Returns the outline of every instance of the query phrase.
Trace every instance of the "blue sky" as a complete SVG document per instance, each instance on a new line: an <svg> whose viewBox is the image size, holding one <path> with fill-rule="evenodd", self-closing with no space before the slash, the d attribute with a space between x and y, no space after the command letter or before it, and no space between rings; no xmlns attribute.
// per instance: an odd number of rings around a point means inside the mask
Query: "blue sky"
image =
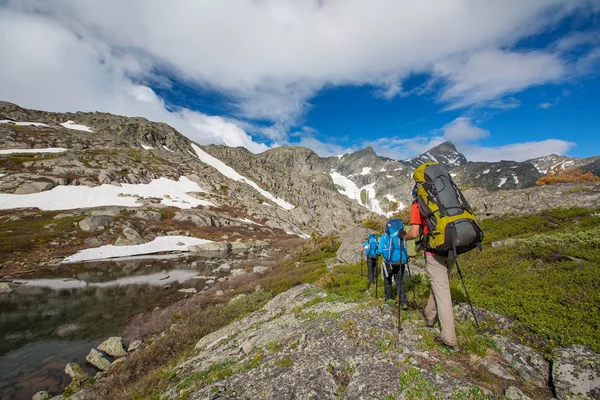
<svg viewBox="0 0 600 400"><path fill-rule="evenodd" d="M28 107L57 111L105 111L166 122L197 142L244 146L256 153L281 144L307 146L326 156L372 146L378 154L399 159L411 157L449 139L471 160L525 159L553 153L582 157L600 155L600 118L597 112L600 87L600 4L593 0L501 0L493 1L441 0L424 3L386 0L373 1L281 0L219 2L183 0L176 3L137 0L96 2L91 0L61 0L51 4L30 0L0 2L0 98Z"/></svg>

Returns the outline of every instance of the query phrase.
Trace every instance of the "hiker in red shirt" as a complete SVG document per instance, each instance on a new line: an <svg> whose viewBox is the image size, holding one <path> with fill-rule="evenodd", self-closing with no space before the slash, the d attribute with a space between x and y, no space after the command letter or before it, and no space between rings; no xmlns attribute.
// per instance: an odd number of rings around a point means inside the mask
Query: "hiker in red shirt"
<svg viewBox="0 0 600 400"><path fill-rule="evenodd" d="M442 341L450 351L458 351L458 344L455 329L454 318L449 281L449 276L453 263L446 257L438 255L423 249L427 267L427 271L431 284L430 296L427 304L423 312L427 326L431 327L435 324L436 317L439 321L441 331ZM410 214L410 230L405 237L406 240L420 239L429 232L424 216L421 213L416 198L417 186L423 182L416 182L413 191L413 202Z"/></svg>

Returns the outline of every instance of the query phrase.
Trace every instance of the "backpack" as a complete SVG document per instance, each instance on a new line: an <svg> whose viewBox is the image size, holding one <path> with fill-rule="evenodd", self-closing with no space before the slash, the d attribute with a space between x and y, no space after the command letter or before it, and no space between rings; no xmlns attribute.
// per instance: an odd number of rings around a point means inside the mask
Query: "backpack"
<svg viewBox="0 0 600 400"><path fill-rule="evenodd" d="M434 162L429 162L423 164L416 169L413 175L416 182L425 182L417 185L416 196L419 209L424 218L429 231L421 240L421 247L438 255L447 256L451 259L476 247L481 248L484 235L476 220L474 213L462 193L442 165Z"/></svg>
<svg viewBox="0 0 600 400"><path fill-rule="evenodd" d="M385 235L382 236L381 243L381 253L386 264L399 263L408 263L408 258L406 246L404 239L400 240L398 235L400 231L403 231L403 224L401 220L397 219L386 221L385 231Z"/></svg>
<svg viewBox="0 0 600 400"><path fill-rule="evenodd" d="M366 256L369 257L377 257L377 255L376 251L378 246L377 241L377 235L375 234L370 234L368 238L368 247L366 251Z"/></svg>

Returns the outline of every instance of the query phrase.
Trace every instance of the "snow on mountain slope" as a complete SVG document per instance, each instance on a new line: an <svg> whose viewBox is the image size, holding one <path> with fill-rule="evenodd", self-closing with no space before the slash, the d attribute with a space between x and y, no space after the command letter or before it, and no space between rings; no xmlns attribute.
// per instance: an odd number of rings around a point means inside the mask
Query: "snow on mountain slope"
<svg viewBox="0 0 600 400"><path fill-rule="evenodd" d="M37 122L22 122L6 120L0 120L0 124L13 124L19 126L31 126L44 127L48 127L48 125L43 123Z"/></svg>
<svg viewBox="0 0 600 400"><path fill-rule="evenodd" d="M276 197L267 191L261 188L253 181L241 175L232 168L227 165L220 160L207 153L194 144L191 144L192 147L201 161L213 167L223 175L232 180L245 183L257 190L261 195L277 204L284 209L289 210L296 208L293 205L282 199Z"/></svg>
<svg viewBox="0 0 600 400"><path fill-rule="evenodd" d="M16 154L37 153L59 153L67 151L69 149L63 148L40 148L38 149L0 149L0 154Z"/></svg>
<svg viewBox="0 0 600 400"><path fill-rule="evenodd" d="M93 133L93 132L90 127L80 124L75 124L74 121L69 120L69 121L59 124L62 126L68 129L69 129L88 132Z"/></svg>
<svg viewBox="0 0 600 400"><path fill-rule="evenodd" d="M86 208L106 206L127 206L131 207L142 206L138 201L138 197L145 198L160 198L162 204L183 209L187 209L199 206L214 206L211 202L194 198L188 195L189 192L206 193L199 185L185 177L180 177L179 181L175 181L165 178L156 179L148 184L122 184L121 187L107 184L95 187L81 186L59 186L47 191L30 194L0 194L0 209L10 209L31 207L43 210L66 210L78 208Z"/></svg>

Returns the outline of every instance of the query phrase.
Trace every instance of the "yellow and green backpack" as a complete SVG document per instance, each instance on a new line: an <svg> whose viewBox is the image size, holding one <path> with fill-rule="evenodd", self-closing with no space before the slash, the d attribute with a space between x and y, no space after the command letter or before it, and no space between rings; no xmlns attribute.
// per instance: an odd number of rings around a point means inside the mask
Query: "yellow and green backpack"
<svg viewBox="0 0 600 400"><path fill-rule="evenodd" d="M476 247L480 248L483 240L483 232L477 223L475 215L462 193L443 166L434 162L429 162L421 165L416 169L413 175L415 181L417 182L416 197L420 211L424 218L429 231L421 240L421 246L432 253L448 257L451 259Z"/></svg>

